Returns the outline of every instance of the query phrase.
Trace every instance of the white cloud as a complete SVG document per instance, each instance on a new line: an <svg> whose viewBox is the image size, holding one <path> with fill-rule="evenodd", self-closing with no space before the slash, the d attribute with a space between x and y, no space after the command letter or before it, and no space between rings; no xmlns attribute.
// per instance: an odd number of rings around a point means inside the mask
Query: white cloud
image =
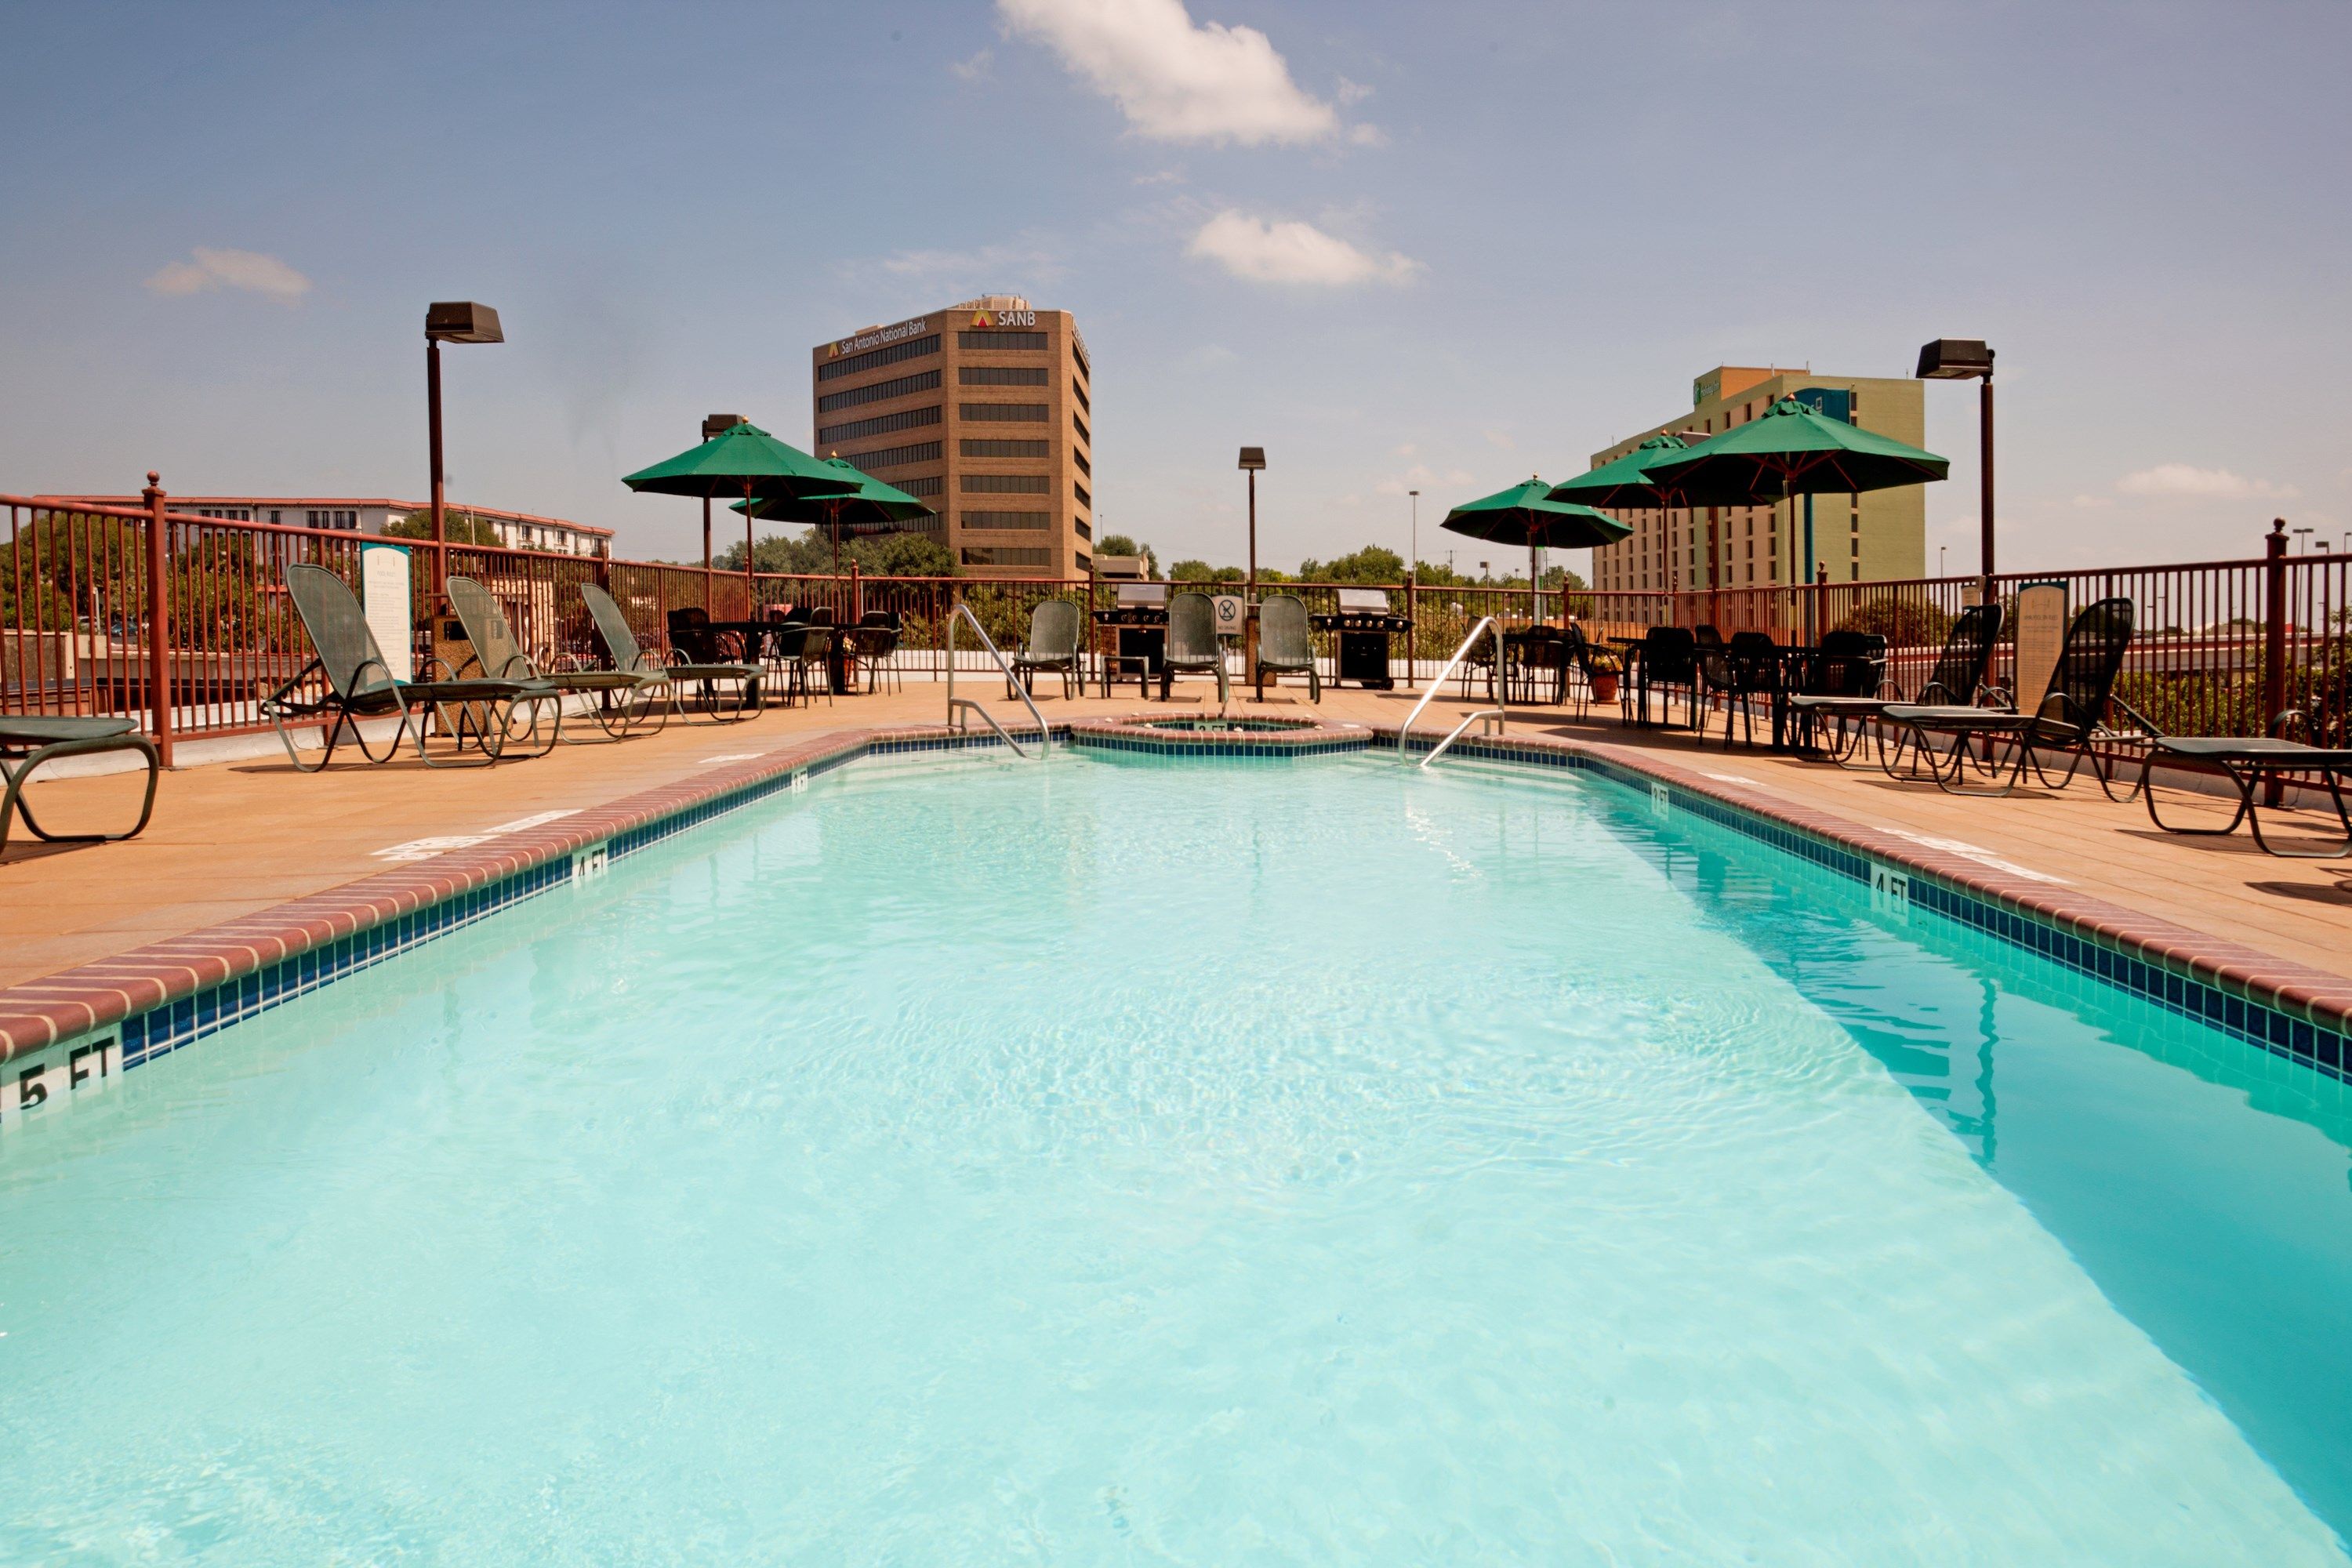
<svg viewBox="0 0 2352 1568"><path fill-rule="evenodd" d="M1354 125L1349 131L1348 139L1354 145L1375 148L1386 145L1388 141L1387 135L1376 125L1366 122Z"/></svg>
<svg viewBox="0 0 2352 1568"><path fill-rule="evenodd" d="M277 257L257 252L197 247L191 252L193 260L171 262L147 279L145 287L162 296L184 296L226 288L259 294L290 303L299 300L312 288L310 279Z"/></svg>
<svg viewBox="0 0 2352 1568"><path fill-rule="evenodd" d="M975 81L988 79L992 63L992 49L984 47L966 59L950 62L948 68L951 74L965 81Z"/></svg>
<svg viewBox="0 0 2352 1568"><path fill-rule="evenodd" d="M1351 105L1371 96L1374 89L1369 86L1355 82L1342 76L1338 79L1338 87L1334 96L1341 106Z"/></svg>
<svg viewBox="0 0 2352 1568"><path fill-rule="evenodd" d="M2296 487L2250 479L2225 468L2205 468L2183 463L2168 463L2126 475L2116 482L2116 489L2126 495L2164 499L2209 500L2292 499L2300 493Z"/></svg>
<svg viewBox="0 0 2352 1568"><path fill-rule="evenodd" d="M1336 110L1301 89L1266 36L1255 28L1211 22L1194 25L1182 0L998 0L999 10L1011 30L1041 39L1058 55L1066 67L1117 103L1135 131L1152 139L1179 142L1299 143L1327 140L1340 130Z"/></svg>
<svg viewBox="0 0 2352 1568"><path fill-rule="evenodd" d="M1489 444L1502 450L1511 450L1515 448L1515 441L1507 433L1498 430L1488 429L1483 433L1486 439Z"/></svg>
<svg viewBox="0 0 2352 1568"><path fill-rule="evenodd" d="M1393 455L1402 458L1411 458L1418 455L1417 444L1409 442L1400 444L1393 448Z"/></svg>
<svg viewBox="0 0 2352 1568"><path fill-rule="evenodd" d="M1402 474L1380 480L1375 487L1376 492L1388 496L1403 496L1412 489L1429 489L1434 486L1438 478L1436 472L1425 465L1417 463L1405 470Z"/></svg>
<svg viewBox="0 0 2352 1568"><path fill-rule="evenodd" d="M1181 184L1185 183L1186 177L1180 170L1163 170L1158 172L1134 176L1132 184L1141 186L1166 184Z"/></svg>
<svg viewBox="0 0 2352 1568"><path fill-rule="evenodd" d="M1233 208L1213 216L1194 235L1187 247L1187 255L1215 261L1234 276L1254 281L1327 287L1349 287L1372 282L1402 285L1423 269L1422 265L1398 253L1375 254L1302 221L1260 219Z"/></svg>
<svg viewBox="0 0 2352 1568"><path fill-rule="evenodd" d="M881 270L898 278L967 292L1020 292L1035 284L1054 282L1066 274L1061 258L1034 240L1024 245L989 245L968 249L919 249L897 251L877 262Z"/></svg>

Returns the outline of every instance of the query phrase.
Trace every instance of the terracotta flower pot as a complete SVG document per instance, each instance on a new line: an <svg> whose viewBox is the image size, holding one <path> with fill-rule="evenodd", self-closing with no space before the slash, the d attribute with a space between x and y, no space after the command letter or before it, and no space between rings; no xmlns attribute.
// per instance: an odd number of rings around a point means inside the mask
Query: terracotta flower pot
<svg viewBox="0 0 2352 1568"><path fill-rule="evenodd" d="M1618 696L1620 676L1613 673L1597 673L1591 678L1594 700L1604 704L1615 701Z"/></svg>

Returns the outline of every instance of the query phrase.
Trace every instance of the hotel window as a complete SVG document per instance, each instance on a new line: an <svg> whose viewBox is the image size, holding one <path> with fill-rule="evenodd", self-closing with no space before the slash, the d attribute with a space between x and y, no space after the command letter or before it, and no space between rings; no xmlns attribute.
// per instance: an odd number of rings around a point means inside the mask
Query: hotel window
<svg viewBox="0 0 2352 1568"><path fill-rule="evenodd" d="M1073 356L1082 374L1090 378L1091 373L1090 362L1084 345L1083 339L1073 325L1071 347Z"/></svg>
<svg viewBox="0 0 2352 1568"><path fill-rule="evenodd" d="M1076 568L1078 573L1090 574L1092 568L1091 557L1083 552L1077 552L1075 557Z"/></svg>
<svg viewBox="0 0 2352 1568"><path fill-rule="evenodd" d="M1044 548L967 547L961 550L961 563L968 566L1007 566L1024 565L1044 566L1051 563L1053 551Z"/></svg>
<svg viewBox="0 0 2352 1568"><path fill-rule="evenodd" d="M1077 484L1074 481L1073 488L1076 498L1081 505L1091 508L1091 498L1089 492L1083 485Z"/></svg>
<svg viewBox="0 0 2352 1568"><path fill-rule="evenodd" d="M941 384L940 373L936 369L819 397L818 412L822 414L937 388Z"/></svg>
<svg viewBox="0 0 2352 1568"><path fill-rule="evenodd" d="M959 331L959 347L965 350L993 351L1043 351L1049 347L1048 333L1040 331L980 330Z"/></svg>
<svg viewBox="0 0 2352 1568"><path fill-rule="evenodd" d="M1083 520L1074 522L1074 531L1078 538L1091 542L1092 534L1090 526ZM1081 560L1081 571L1085 567Z"/></svg>
<svg viewBox="0 0 2352 1568"><path fill-rule="evenodd" d="M1051 487L1050 476L1041 475L967 474L961 476L961 489L968 493L1018 493L1039 494L1048 493Z"/></svg>
<svg viewBox="0 0 2352 1568"><path fill-rule="evenodd" d="M942 454L942 442L931 441L858 452L832 454L868 473L883 468L940 460Z"/></svg>
<svg viewBox="0 0 2352 1568"><path fill-rule="evenodd" d="M1002 531L1042 531L1052 527L1053 514L1045 510L966 510L959 514L961 526L970 530Z"/></svg>
<svg viewBox="0 0 2352 1568"><path fill-rule="evenodd" d="M1074 461L1078 469L1088 477L1091 478L1091 466L1086 455L1074 449L1072 454Z"/></svg>
<svg viewBox="0 0 2352 1568"><path fill-rule="evenodd" d="M1074 413L1072 417L1073 425L1078 436L1090 445L1091 439L1090 432L1085 421Z"/></svg>
<svg viewBox="0 0 2352 1568"><path fill-rule="evenodd" d="M1051 443L1045 439L964 438L961 443L961 455L966 458L1041 458L1051 457Z"/></svg>
<svg viewBox="0 0 2352 1568"><path fill-rule="evenodd" d="M943 492L943 479L940 475L916 478L904 478L891 482L895 488L908 495L919 499L938 496Z"/></svg>
<svg viewBox="0 0 2352 1568"><path fill-rule="evenodd" d="M827 362L818 367L816 374L819 381L831 380L940 352L940 339L937 333L929 336Z"/></svg>
<svg viewBox="0 0 2352 1568"><path fill-rule="evenodd" d="M1091 405L1084 387L1075 376L1071 384L1073 393L1079 405L1087 413L1091 414Z"/></svg>
<svg viewBox="0 0 2352 1568"><path fill-rule="evenodd" d="M1044 404L981 404L967 403L960 405L960 415L965 420L974 422L1011 422L1043 423L1050 418L1050 407Z"/></svg>
<svg viewBox="0 0 2352 1568"><path fill-rule="evenodd" d="M979 365L959 366L959 383L967 385L1007 385L1043 386L1049 384L1049 372L1044 367L1011 367Z"/></svg>
<svg viewBox="0 0 2352 1568"><path fill-rule="evenodd" d="M817 432L818 445L829 445L837 441L851 440L940 423L941 410L938 405L831 426L821 426Z"/></svg>

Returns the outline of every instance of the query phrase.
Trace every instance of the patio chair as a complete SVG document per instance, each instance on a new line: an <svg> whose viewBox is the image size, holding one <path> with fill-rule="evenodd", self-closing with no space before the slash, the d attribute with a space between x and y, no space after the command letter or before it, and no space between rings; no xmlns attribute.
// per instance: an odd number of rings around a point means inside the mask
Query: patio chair
<svg viewBox="0 0 2352 1568"><path fill-rule="evenodd" d="M1228 704L1230 693L1223 653L1217 637L1213 603L1208 595L1186 591L1171 596L1160 671L1161 700L1171 699L1174 677L1180 673L1213 673L1216 679L1221 710Z"/></svg>
<svg viewBox="0 0 2352 1568"><path fill-rule="evenodd" d="M1671 711L1666 692L1678 687L1687 695L1686 712L1695 717L1697 699L1697 639L1691 630L1669 626L1652 626L1646 630L1633 670L1639 679L1622 683L1622 700L1627 718L1633 718L1638 710L1638 722L1647 725L1649 692L1653 685L1661 689L1661 718Z"/></svg>
<svg viewBox="0 0 2352 1568"><path fill-rule="evenodd" d="M866 611L849 636L852 653L866 672L867 693L875 693L881 679L889 679L895 689L903 689L903 678L892 662L904 631L901 618L896 611Z"/></svg>
<svg viewBox="0 0 2352 1568"><path fill-rule="evenodd" d="M1080 605L1073 599L1056 598L1041 601L1033 607L1026 647L1013 658L1005 697L1012 699L1016 679L1023 690L1034 694L1034 676L1041 672L1060 674L1066 700L1073 696L1073 682L1076 683L1077 694L1083 695L1082 657L1084 619Z"/></svg>
<svg viewBox="0 0 2352 1568"><path fill-rule="evenodd" d="M835 629L806 618L781 621L767 634L768 667L782 682L782 701L789 708L796 699L813 700L818 679L822 679L830 707L834 700L831 654Z"/></svg>
<svg viewBox="0 0 2352 1568"><path fill-rule="evenodd" d="M617 604L604 587L592 583L581 584L581 594L614 669L625 672L662 674L669 682L669 702L673 710L685 713L678 683L698 680L706 689L708 710L715 722L738 722L754 716L761 710L762 697L760 668L754 664L666 662L643 648ZM739 699L733 713L721 713L717 705L716 682L736 681Z"/></svg>
<svg viewBox="0 0 2352 1568"><path fill-rule="evenodd" d="M731 662L719 645L719 634L711 629L711 617L706 608L699 606L684 606L667 611L666 620L670 646L691 662L708 664ZM756 662L756 656L748 651L744 662Z"/></svg>
<svg viewBox="0 0 2352 1568"><path fill-rule="evenodd" d="M1779 650L1769 637L1760 633L1737 633L1731 646L1725 646L1712 626L1701 626L1694 635L1697 676L1701 695L1710 702L1718 696L1725 700L1727 749L1732 743L1735 722L1743 729L1748 744L1753 744L1754 714L1752 699L1760 695L1769 698L1778 689L1780 674ZM1703 742L1706 731L1706 710L1696 710L1698 733Z"/></svg>
<svg viewBox="0 0 2352 1568"><path fill-rule="evenodd" d="M1986 682L2003 619L2003 607L1997 603L1969 606L1952 623L1928 678L1907 697L1885 675L1885 639L1877 639L1880 655L1874 680L1864 687L1860 668L1824 668L1810 690L1790 696L1790 706L1809 736L1816 724L1831 727L1830 742L1819 753L1843 766L1857 753L1865 732L1876 732L1881 738L1879 763L1896 777L1902 748L1899 730L1892 756L1888 754L1886 728L1875 723L1891 702L1949 706L1984 706L1991 693ZM1842 633L1825 634L1824 647Z"/></svg>
<svg viewBox="0 0 2352 1568"><path fill-rule="evenodd" d="M139 836L151 819L161 764L157 750L131 719L77 716L0 715L0 781L5 781L5 798L0 798L0 850L5 850L12 820L20 815L28 831L46 843L88 843L118 841ZM136 823L124 833L54 834L40 826L22 791L37 769L58 758L128 750L143 755L147 776L142 805Z"/></svg>
<svg viewBox="0 0 2352 1568"><path fill-rule="evenodd" d="M1939 787L1951 794L1994 796L2009 795L2030 766L2044 788L2063 789L2087 760L2108 799L2128 801L2139 785L2119 797L2113 793L2109 767L2097 748L2122 736L2105 723L2110 705L2122 709L2138 728L2137 740L2147 741L2159 731L2113 690L2132 636L2135 610L2129 598L2111 597L2084 607L2070 623L2048 690L2030 713L1974 707L1888 704L1884 720L1905 731ZM2007 779L1990 787L1964 786L1964 775L1972 768L1999 782L2002 771L1996 748L2005 743L2015 751ZM2053 781L2041 759L2043 751L2057 751L2070 757L2065 773ZM1927 738L1932 733L1952 736L1949 751L1939 758ZM1981 763L1973 752L1978 746L1984 750Z"/></svg>
<svg viewBox="0 0 2352 1568"><path fill-rule="evenodd" d="M500 677L399 681L393 677L357 599L339 574L317 565L295 564L286 567L286 588L313 647L315 658L283 686L261 699L260 710L270 719L296 768L310 773L327 767L348 723L364 757L371 763L389 762L413 730L419 759L433 766L483 766L500 760L511 737L512 710L520 701L555 709L547 740L532 755L545 754L561 734L561 697L543 683ZM324 752L315 765L303 764L288 725L326 719ZM456 761L436 761L425 747L426 719L436 713L455 741ZM372 751L361 721L396 716L399 725L382 756ZM324 678L324 690L314 700L294 695L315 674ZM469 742L481 754L470 763L462 757ZM536 710L529 732L539 728Z"/></svg>
<svg viewBox="0 0 2352 1568"><path fill-rule="evenodd" d="M2290 858L2342 858L2352 854L2352 818L2343 794L2344 775L2352 773L2352 747L2324 747L2285 739L2282 733L2293 721L2306 717L2292 709L2279 715L2266 738L2152 736L2143 760L2140 784L2151 823L2167 833L2195 837L2230 835L2241 822L2248 823L2257 847L2268 855ZM2256 792L2299 777L2315 777L2326 791L2345 837L2339 842L2315 850L2273 847L2263 830ZM2217 769L2229 778L2240 795L2237 809L2228 823L2221 827L2194 827L2165 823L2158 814L2152 774L2160 762L2176 762Z"/></svg>
<svg viewBox="0 0 2352 1568"><path fill-rule="evenodd" d="M1257 648L1253 674L1259 701L1264 700L1267 677L1286 674L1305 674L1309 686L1310 702L1320 704L1319 673L1311 640L1307 608L1302 599L1292 594L1271 595L1260 604Z"/></svg>
<svg viewBox="0 0 2352 1568"><path fill-rule="evenodd" d="M473 652L455 673L462 679L471 670L486 678L524 680L548 687L562 695L592 698L587 710L607 741L625 739L652 718L651 732L665 727L669 714L667 672L572 668L542 672L523 652L496 597L478 582L466 576L450 576L445 589ZM650 704L630 700L643 697L656 698ZM569 737L577 744L585 738Z"/></svg>

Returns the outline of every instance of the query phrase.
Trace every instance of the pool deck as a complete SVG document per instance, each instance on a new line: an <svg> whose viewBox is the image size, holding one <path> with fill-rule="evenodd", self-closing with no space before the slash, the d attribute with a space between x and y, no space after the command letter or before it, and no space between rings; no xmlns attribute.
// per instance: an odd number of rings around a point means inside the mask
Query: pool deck
<svg viewBox="0 0 2352 1568"><path fill-rule="evenodd" d="M855 734L937 728L945 688L911 679L903 690L770 712L739 726L672 723L665 733L614 744L563 746L549 756L478 770L426 770L411 754L383 767L341 761L320 775L298 774L279 754L183 767L163 776L151 828L136 841L97 846L39 846L20 828L0 860L0 1019L188 948L190 934L241 925L371 879L371 888L476 857L483 836L511 830L516 843L564 827L567 818L526 825L545 814L580 814L583 823L689 799L718 783ZM2242 830L2228 838L2179 838L2157 832L2140 804L2111 804L2085 775L2062 795L2026 786L2007 800L1954 799L1929 786L1721 743L1720 731L1702 747L1685 733L1622 729L1611 708L1580 722L1570 710L1514 709L1510 733L1559 738L1814 828L1846 826L1917 850L1914 858L2062 900L2077 896L2145 919L2239 973L2279 971L2304 990L2352 999L2352 861L2294 861L2262 855ZM46 824L65 831L127 819L136 807L136 774L37 781L27 792ZM1290 689L1263 705L1237 700L1235 712L1333 718L1392 730L1409 714L1416 694L1328 690L1318 711ZM1048 722L1140 712L1200 713L1214 700L1204 683L1181 683L1175 704L1142 703L1133 692L1064 700L1049 679L1037 703ZM2226 801L2167 790L2166 813L2226 821ZM1002 702L1002 683L959 679L959 693L982 699L1009 724L1020 707ZM1423 716L1420 730L1443 733L1473 707L1441 697Z"/></svg>

